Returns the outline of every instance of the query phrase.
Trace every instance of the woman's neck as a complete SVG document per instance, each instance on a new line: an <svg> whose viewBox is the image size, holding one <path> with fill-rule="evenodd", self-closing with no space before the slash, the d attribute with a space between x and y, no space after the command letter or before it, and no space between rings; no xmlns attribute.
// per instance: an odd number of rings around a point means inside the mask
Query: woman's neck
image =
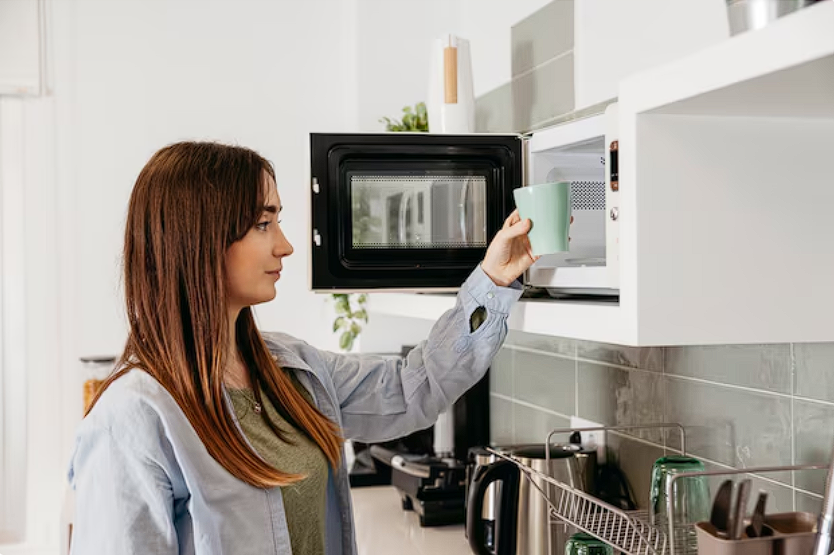
<svg viewBox="0 0 834 555"><path fill-rule="evenodd" d="M228 387L237 388L250 388L252 387L249 377L249 373L244 363L237 347L236 336L236 323L239 312L234 314L230 313L229 322L229 343L226 350L226 365L224 369L224 382Z"/></svg>

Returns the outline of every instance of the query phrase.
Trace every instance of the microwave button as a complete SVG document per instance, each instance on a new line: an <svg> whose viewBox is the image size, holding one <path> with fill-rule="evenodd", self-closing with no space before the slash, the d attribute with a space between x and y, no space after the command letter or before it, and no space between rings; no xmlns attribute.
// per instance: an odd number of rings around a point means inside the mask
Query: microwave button
<svg viewBox="0 0 834 555"><path fill-rule="evenodd" d="M619 211L617 207L613 207L610 211L610 217L612 221L617 221L619 216Z"/></svg>
<svg viewBox="0 0 834 555"><path fill-rule="evenodd" d="M313 231L313 240L316 246L319 247L321 246L321 237L317 230L315 228Z"/></svg>

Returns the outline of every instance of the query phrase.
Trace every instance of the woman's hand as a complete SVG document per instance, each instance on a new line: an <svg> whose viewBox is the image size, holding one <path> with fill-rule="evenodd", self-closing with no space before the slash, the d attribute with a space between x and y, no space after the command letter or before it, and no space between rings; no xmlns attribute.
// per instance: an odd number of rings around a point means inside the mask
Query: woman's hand
<svg viewBox="0 0 834 555"><path fill-rule="evenodd" d="M493 239L488 248L481 266L484 271L497 286L508 286L533 264L539 257L533 255L527 234L532 226L529 219L521 220L517 209L505 221L502 228Z"/></svg>
<svg viewBox="0 0 834 555"><path fill-rule="evenodd" d="M514 281L535 262L541 257L533 255L530 243L527 234L532 226L529 219L521 220L517 209L506 220L502 228L496 235L490 244L481 265L484 271L497 286L508 286Z"/></svg>

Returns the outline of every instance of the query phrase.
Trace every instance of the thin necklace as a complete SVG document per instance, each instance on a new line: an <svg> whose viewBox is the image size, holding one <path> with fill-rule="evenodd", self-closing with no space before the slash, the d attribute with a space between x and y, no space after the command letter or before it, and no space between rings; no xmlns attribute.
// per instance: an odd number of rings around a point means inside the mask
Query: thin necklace
<svg viewBox="0 0 834 555"><path fill-rule="evenodd" d="M249 391L245 388L238 389L246 400L252 404L253 409L256 414L261 414L262 410L262 404L258 402L254 397L254 390L252 390L253 396L250 398L245 391ZM277 355L271 355L272 360L277 362Z"/></svg>
<svg viewBox="0 0 834 555"><path fill-rule="evenodd" d="M246 400L252 404L254 412L259 415L262 411L262 406L254 397L254 391L251 399L246 392L246 389L241 389L239 390Z"/></svg>

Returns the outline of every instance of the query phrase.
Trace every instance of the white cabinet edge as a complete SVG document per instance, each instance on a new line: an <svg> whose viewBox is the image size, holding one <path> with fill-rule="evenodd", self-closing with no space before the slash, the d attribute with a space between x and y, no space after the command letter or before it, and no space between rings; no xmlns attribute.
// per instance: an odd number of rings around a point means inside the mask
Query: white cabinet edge
<svg viewBox="0 0 834 555"><path fill-rule="evenodd" d="M768 75L787 70L834 54L834 2L820 2L774 21L764 28L740 34L683 58L636 73L621 81L619 98L622 106L632 113L646 112Z"/></svg>
<svg viewBox="0 0 834 555"><path fill-rule="evenodd" d="M621 307L614 303L566 302L546 300L523 300L516 303L508 319L508 328L524 332L588 340L610 343L627 344L633 343L633 339L628 335ZM455 297L443 295L397 293L374 293L369 296L368 311L373 319L373 314L381 314L434 321L455 306Z"/></svg>

